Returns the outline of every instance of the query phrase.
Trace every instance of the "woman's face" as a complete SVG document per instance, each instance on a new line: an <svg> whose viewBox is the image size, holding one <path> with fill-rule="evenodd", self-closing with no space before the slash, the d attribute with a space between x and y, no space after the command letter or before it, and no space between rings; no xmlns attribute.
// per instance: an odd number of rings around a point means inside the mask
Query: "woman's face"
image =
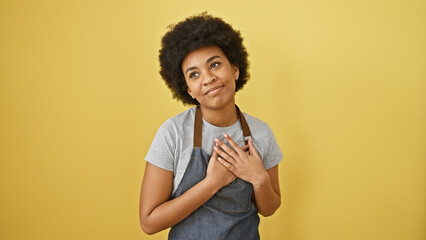
<svg viewBox="0 0 426 240"><path fill-rule="evenodd" d="M183 60L182 65L182 69L188 88L187 90L189 94L199 102L201 106L209 108L216 109L226 106L228 104L235 104L234 98L236 81L238 79L239 69L230 63L221 48L216 46L204 46L188 53Z"/></svg>

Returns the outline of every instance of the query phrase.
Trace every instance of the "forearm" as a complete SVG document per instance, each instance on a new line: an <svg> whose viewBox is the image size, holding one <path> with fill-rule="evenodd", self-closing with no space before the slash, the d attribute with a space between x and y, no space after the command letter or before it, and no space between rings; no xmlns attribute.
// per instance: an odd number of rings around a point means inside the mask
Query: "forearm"
<svg viewBox="0 0 426 240"><path fill-rule="evenodd" d="M255 203L259 213L264 216L269 216L273 214L279 207L281 203L281 198L279 194L275 192L272 186L271 179L268 173L265 170L265 172L256 183L253 184L254 193L255 199Z"/></svg>
<svg viewBox="0 0 426 240"><path fill-rule="evenodd" d="M147 213L146 216L142 216L141 223L145 232L149 234L153 234L173 226L180 222L192 213L208 200L219 190L217 184L215 184L206 178L197 184L180 196L174 199L165 202L154 209L151 213Z"/></svg>

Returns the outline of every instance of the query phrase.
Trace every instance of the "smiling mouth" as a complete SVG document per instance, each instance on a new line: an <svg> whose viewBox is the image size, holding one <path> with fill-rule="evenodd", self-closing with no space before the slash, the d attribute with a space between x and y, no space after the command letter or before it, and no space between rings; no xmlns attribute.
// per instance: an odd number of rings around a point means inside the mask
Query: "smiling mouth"
<svg viewBox="0 0 426 240"><path fill-rule="evenodd" d="M219 85L221 86L214 87L208 90L204 95L213 95L222 89L223 85Z"/></svg>

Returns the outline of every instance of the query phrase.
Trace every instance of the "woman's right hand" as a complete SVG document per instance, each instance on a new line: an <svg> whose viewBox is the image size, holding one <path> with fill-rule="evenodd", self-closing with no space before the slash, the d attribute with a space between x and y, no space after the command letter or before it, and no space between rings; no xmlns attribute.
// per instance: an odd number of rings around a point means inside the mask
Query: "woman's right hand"
<svg viewBox="0 0 426 240"><path fill-rule="evenodd" d="M219 156L217 152L213 150L213 152L208 165L207 169L206 178L214 183L218 188L219 189L227 185L233 181L237 178L234 174L220 163L217 158ZM246 145L242 147L243 150L248 148L248 146ZM215 147L220 147L217 145L215 145Z"/></svg>

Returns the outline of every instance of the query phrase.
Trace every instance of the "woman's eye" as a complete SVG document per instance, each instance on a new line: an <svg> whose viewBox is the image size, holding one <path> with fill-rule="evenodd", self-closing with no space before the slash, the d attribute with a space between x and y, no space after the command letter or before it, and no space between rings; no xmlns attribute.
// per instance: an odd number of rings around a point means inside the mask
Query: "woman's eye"
<svg viewBox="0 0 426 240"><path fill-rule="evenodd" d="M219 66L221 64L218 62L214 62L216 63L212 63L211 68L215 68Z"/></svg>
<svg viewBox="0 0 426 240"><path fill-rule="evenodd" d="M190 73L189 77L192 78L193 78L199 75L198 74L197 72L193 72L191 73Z"/></svg>

